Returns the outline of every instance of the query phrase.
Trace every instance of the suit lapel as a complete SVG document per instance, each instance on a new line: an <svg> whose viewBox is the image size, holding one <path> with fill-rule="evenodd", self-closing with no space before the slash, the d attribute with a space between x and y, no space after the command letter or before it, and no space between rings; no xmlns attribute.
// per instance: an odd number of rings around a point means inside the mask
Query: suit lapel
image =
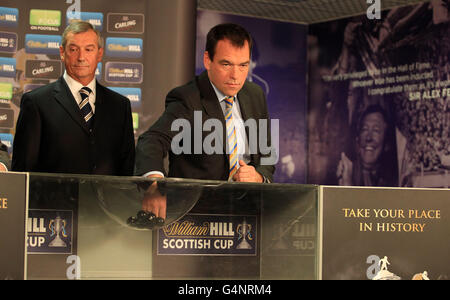
<svg viewBox="0 0 450 300"><path fill-rule="evenodd" d="M94 123L93 132L97 131L100 124L105 124L102 120L107 117L108 113L107 110L108 106L104 104L104 99L106 98L104 95L104 88L100 84L96 83L96 95L95 106Z"/></svg>
<svg viewBox="0 0 450 300"><path fill-rule="evenodd" d="M224 116L215 92L208 78L206 71L198 77L198 83L201 94L202 100L202 104L207 114L212 118L219 119L224 125L225 123Z"/></svg>
<svg viewBox="0 0 450 300"><path fill-rule="evenodd" d="M238 94L238 98L240 109L241 114L244 124L250 117L255 119L255 113L254 108L252 109L252 100L245 85ZM245 130L249 147L251 147L250 143L251 143L249 128L248 126L245 126ZM258 162L257 155L250 153L251 163ZM256 128L257 132L256 140L259 142L259 125L258 120L256 120L257 124ZM255 149L259 154L259 148ZM256 143L255 147L260 147Z"/></svg>
<svg viewBox="0 0 450 300"><path fill-rule="evenodd" d="M241 89L237 96L238 98L241 115L244 122L248 120L249 116L251 114L249 105L251 100L249 96L245 90L243 89ZM247 134L248 136L248 131Z"/></svg>
<svg viewBox="0 0 450 300"><path fill-rule="evenodd" d="M80 112L80 110L69 88L66 83L61 76L56 83L54 91L55 93L55 98L58 103L64 108L72 119L84 130L89 134L89 130Z"/></svg>

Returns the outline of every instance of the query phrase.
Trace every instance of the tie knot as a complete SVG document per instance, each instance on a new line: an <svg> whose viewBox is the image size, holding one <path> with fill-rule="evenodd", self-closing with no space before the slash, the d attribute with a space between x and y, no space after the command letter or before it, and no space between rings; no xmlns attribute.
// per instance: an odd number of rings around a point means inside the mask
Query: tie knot
<svg viewBox="0 0 450 300"><path fill-rule="evenodd" d="M88 87L83 87L80 89L80 93L83 95L89 96L89 94L93 91Z"/></svg>
<svg viewBox="0 0 450 300"><path fill-rule="evenodd" d="M225 97L224 101L226 102L226 106L228 107L232 107L234 102L234 97L230 96L226 96L228 97Z"/></svg>

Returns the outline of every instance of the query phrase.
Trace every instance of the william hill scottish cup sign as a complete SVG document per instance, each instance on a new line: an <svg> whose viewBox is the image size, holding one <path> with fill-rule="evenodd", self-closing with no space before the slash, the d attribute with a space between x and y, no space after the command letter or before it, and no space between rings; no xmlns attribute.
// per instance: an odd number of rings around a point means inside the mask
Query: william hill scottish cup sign
<svg viewBox="0 0 450 300"><path fill-rule="evenodd" d="M65 254L72 254L72 235L73 213L72 211L63 211L30 209L28 214L27 231L28 232L27 243L28 253L37 254L37 253L44 254L42 253L50 254L54 253Z"/></svg>
<svg viewBox="0 0 450 300"><path fill-rule="evenodd" d="M212 215L188 214L181 219L159 230L158 237L158 255L231 255L236 256L245 255L252 256L256 255L257 235L257 222L256 216L226 215Z"/></svg>

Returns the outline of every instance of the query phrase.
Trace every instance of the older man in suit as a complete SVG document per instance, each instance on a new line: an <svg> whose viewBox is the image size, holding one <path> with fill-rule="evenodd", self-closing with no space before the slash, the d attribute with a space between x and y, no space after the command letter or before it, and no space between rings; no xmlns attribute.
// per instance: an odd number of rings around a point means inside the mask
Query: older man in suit
<svg viewBox="0 0 450 300"><path fill-rule="evenodd" d="M100 36L90 23L77 21L70 24L63 33L60 55L66 70L63 76L55 82L23 95L13 148L12 170L37 172L116 175L132 175L134 166L135 146L130 103L128 99L100 85L95 79L95 71L104 54Z"/></svg>
<svg viewBox="0 0 450 300"><path fill-rule="evenodd" d="M153 126L139 137L136 155L136 174L154 177L162 177L166 175L163 162L164 157L169 156L169 177L268 183L272 181L276 159L269 159L274 153L263 153L259 146L266 144L270 149L270 125L265 128L258 126L256 133L241 125L248 120L254 120L256 124L269 119L265 95L259 86L246 80L249 71L252 42L250 34L238 24L219 24L211 29L207 36L206 48L204 54L204 64L206 71L184 86L175 88L167 95L165 112ZM158 216L165 217L165 197L159 197L156 184L152 184L143 203L143 210L151 211ZM174 124L191 124L187 138L177 143L183 151L173 150L173 140L180 132L172 129ZM214 125L222 125L216 133L223 131L222 139L217 139L212 143L207 143L210 132L202 130L207 122L214 121ZM204 148L205 144L219 151L210 151ZM260 144L261 136L265 141ZM195 137L200 135L201 141ZM198 121L202 122L198 128Z"/></svg>

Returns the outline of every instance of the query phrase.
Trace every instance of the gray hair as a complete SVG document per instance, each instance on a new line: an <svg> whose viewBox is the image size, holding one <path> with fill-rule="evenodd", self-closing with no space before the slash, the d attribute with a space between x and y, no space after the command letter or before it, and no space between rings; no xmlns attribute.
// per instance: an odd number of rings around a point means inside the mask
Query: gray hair
<svg viewBox="0 0 450 300"><path fill-rule="evenodd" d="M92 30L95 32L98 38L98 47L101 48L103 47L103 41L98 30L96 30L92 24L88 22L80 20L72 20L70 24L67 26L62 35L62 47L65 49L67 42L67 35L70 33L76 34L81 33L88 32L86 31Z"/></svg>

